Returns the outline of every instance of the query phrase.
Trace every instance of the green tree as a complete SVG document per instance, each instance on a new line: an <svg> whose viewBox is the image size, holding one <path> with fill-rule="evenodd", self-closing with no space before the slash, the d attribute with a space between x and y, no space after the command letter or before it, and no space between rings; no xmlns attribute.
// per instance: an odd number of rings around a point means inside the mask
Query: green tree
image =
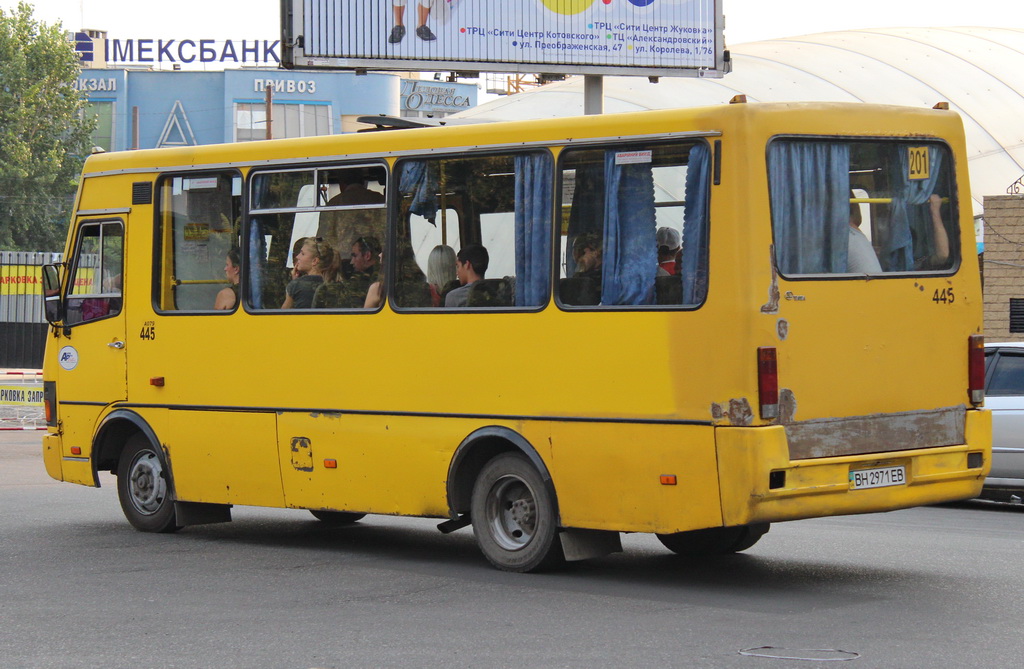
<svg viewBox="0 0 1024 669"><path fill-rule="evenodd" d="M83 98L72 86L80 71L79 58L60 25L47 25L34 20L32 5L21 1L14 10L0 9L0 250L54 251L62 249L80 170L91 145L90 136L96 120L83 115Z"/></svg>

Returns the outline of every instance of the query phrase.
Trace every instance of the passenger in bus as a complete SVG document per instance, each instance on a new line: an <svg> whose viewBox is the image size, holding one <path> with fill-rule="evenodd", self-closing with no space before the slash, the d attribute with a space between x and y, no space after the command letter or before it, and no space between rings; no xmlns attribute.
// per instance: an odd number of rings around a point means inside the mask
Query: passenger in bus
<svg viewBox="0 0 1024 669"><path fill-rule="evenodd" d="M442 305L446 294L460 285L456 274L456 252L448 245L437 245L431 251L428 257L427 268L427 280L429 287L432 307L438 307Z"/></svg>
<svg viewBox="0 0 1024 669"><path fill-rule="evenodd" d="M463 307L468 306L469 293L473 284L484 279L489 261L488 251L480 244L470 244L465 246L458 252L456 262L456 273L460 286L450 291L445 298L445 307Z"/></svg>
<svg viewBox="0 0 1024 669"><path fill-rule="evenodd" d="M850 210L848 244L847 273L872 274L881 273L882 269L877 256L871 243L860 229L862 221L859 203L850 203Z"/></svg>
<svg viewBox="0 0 1024 669"><path fill-rule="evenodd" d="M327 206L349 206L379 204L383 204L385 200L384 195L367 187L365 179L361 173L355 170L346 170L341 173L339 181L340 192L327 202Z"/></svg>
<svg viewBox="0 0 1024 669"><path fill-rule="evenodd" d="M362 308L366 305L368 292L372 284L380 279L382 248L381 244L376 237L364 236L357 239L351 246L349 256L351 271L350 275L340 282L336 293L332 299L334 303L329 306L337 308Z"/></svg>
<svg viewBox="0 0 1024 669"><path fill-rule="evenodd" d="M601 280L602 267L603 261L601 236L596 234L582 234L577 237L573 244L573 255L576 265L574 277Z"/></svg>
<svg viewBox="0 0 1024 669"><path fill-rule="evenodd" d="M378 256L378 265L381 269L377 281L373 282L368 288L364 302L363 307L369 309L375 309L380 307L383 302L385 290L384 289L383 262L383 251Z"/></svg>
<svg viewBox="0 0 1024 669"><path fill-rule="evenodd" d="M942 204L942 198L937 194L933 194L929 197L928 204L932 227L932 240L934 244L934 250L931 255L915 260L915 269L919 270L934 269L942 269L947 267L950 254L950 246L948 234L943 223L941 212Z"/></svg>
<svg viewBox="0 0 1024 669"><path fill-rule="evenodd" d="M577 236L573 242L571 252L575 267L573 276L560 279L558 289L559 299L565 304L579 306L588 306L599 305L601 301L601 288L603 259L602 236L592 233L585 233Z"/></svg>
<svg viewBox="0 0 1024 669"><path fill-rule="evenodd" d="M217 293L214 305L214 310L230 310L234 308L238 301L239 295L240 273L240 259L239 250L233 247L228 252L226 256L224 271L225 275L228 280L230 285Z"/></svg>
<svg viewBox="0 0 1024 669"><path fill-rule="evenodd" d="M674 276L678 274L679 264L679 258L681 254L681 236L678 230L668 227L659 227L656 232L656 241L658 248L658 265L657 276Z"/></svg>
<svg viewBox="0 0 1024 669"><path fill-rule="evenodd" d="M295 259L294 271L302 274L291 281L286 288L286 298L281 309L303 309L312 308L314 296L318 287L324 283L325 277L332 279L337 270L336 254L330 245L315 238L309 237L303 239L303 243L299 252Z"/></svg>

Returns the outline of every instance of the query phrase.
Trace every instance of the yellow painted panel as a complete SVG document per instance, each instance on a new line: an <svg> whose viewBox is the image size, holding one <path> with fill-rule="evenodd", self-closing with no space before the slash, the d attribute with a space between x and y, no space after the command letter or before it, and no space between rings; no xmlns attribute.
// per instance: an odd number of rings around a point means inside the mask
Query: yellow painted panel
<svg viewBox="0 0 1024 669"><path fill-rule="evenodd" d="M76 462L67 458L91 458L95 429L98 424L97 416L106 409L98 406L61 404L60 414L62 433L59 441L60 455L63 460L62 475L64 481L95 487L97 483L90 462ZM74 447L79 447L82 451L76 455L70 450Z"/></svg>
<svg viewBox="0 0 1024 669"><path fill-rule="evenodd" d="M278 445L287 506L291 507L441 517L447 516L446 481L450 461L461 439L476 427L471 421L439 418L285 412L278 416ZM337 468L325 468L325 460L336 460Z"/></svg>
<svg viewBox="0 0 1024 669"><path fill-rule="evenodd" d="M542 429L549 430L550 452L549 467L557 492L563 525L583 528L666 533L717 526L722 523L717 479L713 427L707 426L551 422L527 428L526 434L534 444L546 443L548 436L537 433ZM661 475L677 476L677 485L661 485Z"/></svg>
<svg viewBox="0 0 1024 669"><path fill-rule="evenodd" d="M178 499L195 502L243 504L256 506L283 507L284 503L276 443L275 414L269 413L219 412L214 411L169 411L167 426L158 433L168 457Z"/></svg>
<svg viewBox="0 0 1024 669"><path fill-rule="evenodd" d="M63 481L60 437L58 434L46 434L43 438L43 459L46 472L52 478L59 481Z"/></svg>

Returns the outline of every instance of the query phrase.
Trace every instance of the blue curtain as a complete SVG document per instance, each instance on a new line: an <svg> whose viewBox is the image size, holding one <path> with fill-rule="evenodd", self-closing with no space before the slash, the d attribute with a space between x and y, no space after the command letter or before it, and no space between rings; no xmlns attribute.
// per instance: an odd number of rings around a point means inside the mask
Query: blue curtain
<svg viewBox="0 0 1024 669"><path fill-rule="evenodd" d="M708 146L700 142L689 151L685 188L684 224L682 240L682 266L680 271L682 280L682 304L699 304L704 298L707 290L708 234L708 201L710 166Z"/></svg>
<svg viewBox="0 0 1024 669"><path fill-rule="evenodd" d="M263 309L262 293L263 289L263 279L265 271L265 260L267 253L265 239L262 229L261 221L256 217L252 217L250 221L248 251L248 267L250 296L252 307L256 309Z"/></svg>
<svg viewBox="0 0 1024 669"><path fill-rule="evenodd" d="M516 279L515 306L534 306L546 303L549 295L548 277L550 266L550 253L551 241L550 226L552 202L550 155L545 152L515 156L515 259Z"/></svg>
<svg viewBox="0 0 1024 669"><path fill-rule="evenodd" d="M655 276L657 267L657 251L655 241L656 226L654 200L654 183L651 163L616 164L616 150L608 150L605 154L605 207L602 287L602 305L645 305L654 303Z"/></svg>
<svg viewBox="0 0 1024 669"><path fill-rule="evenodd" d="M930 218L919 205L924 205L935 190L942 164L942 151L933 145L929 151L929 175L928 179L910 180L908 148L905 144L894 147L896 154L894 164L897 170L892 179L893 197L891 207L891 218L888 234L884 239L882 264L885 271L909 271L915 268L915 256L927 258L934 252ZM922 241L915 255L914 237Z"/></svg>
<svg viewBox="0 0 1024 669"><path fill-rule="evenodd" d="M247 259L243 259L243 266L247 260L247 270L249 281L249 294L252 307L256 309L264 308L263 299L263 282L266 271L266 265L267 251L264 227L258 217L250 217L249 222ZM269 175L258 175L252 182L251 198L253 203L260 203L266 200L272 180Z"/></svg>
<svg viewBox="0 0 1024 669"><path fill-rule="evenodd" d="M791 274L846 272L849 238L849 145L824 142L775 141L770 145L768 156L769 181L776 256L781 272Z"/></svg>
<svg viewBox="0 0 1024 669"><path fill-rule="evenodd" d="M412 194L412 201L410 207L410 212L419 215L433 223L436 216L438 205L436 194L438 187L437 170L435 161L421 160L410 160L401 162L401 170L399 184L399 191L401 195Z"/></svg>

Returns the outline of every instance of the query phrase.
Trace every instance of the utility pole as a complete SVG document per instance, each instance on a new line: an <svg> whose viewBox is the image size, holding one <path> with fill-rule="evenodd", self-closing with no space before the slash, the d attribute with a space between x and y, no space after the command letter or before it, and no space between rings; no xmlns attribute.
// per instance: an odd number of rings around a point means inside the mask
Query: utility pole
<svg viewBox="0 0 1024 669"><path fill-rule="evenodd" d="M265 104L266 132L265 139L273 139L272 129L273 113L273 85L269 82L265 88Z"/></svg>

